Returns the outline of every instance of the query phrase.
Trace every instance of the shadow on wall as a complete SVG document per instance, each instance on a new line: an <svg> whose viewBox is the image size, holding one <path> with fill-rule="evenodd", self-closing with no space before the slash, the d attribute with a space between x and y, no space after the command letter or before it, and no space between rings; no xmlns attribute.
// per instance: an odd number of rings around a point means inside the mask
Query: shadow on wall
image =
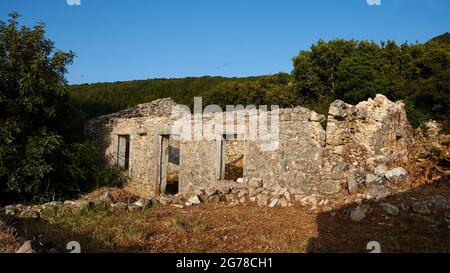
<svg viewBox="0 0 450 273"><path fill-rule="evenodd" d="M318 238L309 239L307 252L370 252L371 248L367 244L374 241L379 243L382 252L450 252L450 188L448 180L440 185L424 185L409 191L392 195L378 202L372 201L364 201L360 203L353 203L343 206L339 209L321 213L317 215ZM362 220L355 218L363 218Z"/></svg>

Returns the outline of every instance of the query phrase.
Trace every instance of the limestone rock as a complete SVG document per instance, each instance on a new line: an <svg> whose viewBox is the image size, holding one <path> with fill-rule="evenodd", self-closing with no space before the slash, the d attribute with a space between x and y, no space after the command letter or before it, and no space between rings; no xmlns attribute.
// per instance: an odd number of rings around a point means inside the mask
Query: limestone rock
<svg viewBox="0 0 450 273"><path fill-rule="evenodd" d="M309 121L317 122L321 122L325 121L325 116L317 113L313 111L312 110L309 118Z"/></svg>
<svg viewBox="0 0 450 273"><path fill-rule="evenodd" d="M127 207L130 212L133 212L141 210L142 208L137 205L133 203L134 204L129 204Z"/></svg>
<svg viewBox="0 0 450 273"><path fill-rule="evenodd" d="M404 168L400 167L398 167L388 171L385 173L385 177L389 182L398 183L404 180L407 174L407 172Z"/></svg>
<svg viewBox="0 0 450 273"><path fill-rule="evenodd" d="M365 183L366 187L370 187L372 185L376 184L380 184L381 182L381 177L371 174L367 174Z"/></svg>
<svg viewBox="0 0 450 273"><path fill-rule="evenodd" d="M341 188L341 187L338 181L334 180L325 180L319 187L319 192L323 194L327 194L331 195L340 192Z"/></svg>
<svg viewBox="0 0 450 273"><path fill-rule="evenodd" d="M113 212L116 211L123 211L128 209L128 205L126 203L122 202L116 202L118 203L111 204L111 206L109 210Z"/></svg>
<svg viewBox="0 0 450 273"><path fill-rule="evenodd" d="M259 206L267 206L269 199L269 197L267 195L263 194L259 194L257 197L257 201Z"/></svg>
<svg viewBox="0 0 450 273"><path fill-rule="evenodd" d="M112 191L107 191L105 192L99 197L99 201L110 203L114 203L114 197L112 193L110 192Z"/></svg>
<svg viewBox="0 0 450 273"><path fill-rule="evenodd" d="M389 203L381 203L380 205L385 213L393 216L397 216L399 213L399 208Z"/></svg>
<svg viewBox="0 0 450 273"><path fill-rule="evenodd" d="M282 198L280 199L279 200L279 204L283 207L287 207L289 203L286 199Z"/></svg>
<svg viewBox="0 0 450 273"><path fill-rule="evenodd" d="M342 101L338 100L337 100L330 104L330 105L328 114L334 116L334 117L343 118L347 116L347 111L346 111L349 107L349 105Z"/></svg>
<svg viewBox="0 0 450 273"><path fill-rule="evenodd" d="M377 184L373 184L369 186L366 191L366 195L370 198L375 198L377 202L378 201L387 197L391 194L391 193L392 192L383 185Z"/></svg>
<svg viewBox="0 0 450 273"><path fill-rule="evenodd" d="M375 168L374 173L375 175L380 177L384 177L386 173L388 170L388 169L384 164L380 164L382 165L379 165Z"/></svg>
<svg viewBox="0 0 450 273"><path fill-rule="evenodd" d="M164 205L169 205L172 201L170 197L161 195L159 196L158 196L156 200L161 204Z"/></svg>
<svg viewBox="0 0 450 273"><path fill-rule="evenodd" d="M195 195L191 197L187 200L192 204L200 204L201 202L201 201L198 195Z"/></svg>
<svg viewBox="0 0 450 273"><path fill-rule="evenodd" d="M4 214L12 216L16 215L19 211L14 205L9 205L3 208Z"/></svg>
<svg viewBox="0 0 450 273"><path fill-rule="evenodd" d="M359 191L359 186L357 182L355 177L352 177L348 179L347 184L347 188L350 194L352 195L356 195Z"/></svg>
<svg viewBox="0 0 450 273"><path fill-rule="evenodd" d="M362 221L366 216L367 211L368 213L369 207L368 205L360 205L355 209L351 211L350 216L351 220L357 222L359 222Z"/></svg>
<svg viewBox="0 0 450 273"><path fill-rule="evenodd" d="M262 187L263 184L261 179L257 178L252 178L251 180L250 178L249 185L250 187L259 188L257 187Z"/></svg>
<svg viewBox="0 0 450 273"><path fill-rule="evenodd" d="M18 251L16 253L24 254L39 253L43 252L43 245L40 241L32 240L27 240L29 241L25 241Z"/></svg>
<svg viewBox="0 0 450 273"><path fill-rule="evenodd" d="M271 208L272 208L278 204L279 200L280 199L274 198L273 198L270 203L269 206Z"/></svg>
<svg viewBox="0 0 450 273"><path fill-rule="evenodd" d="M30 207L28 207L28 208L22 211L19 215L20 218L31 218L35 219L40 217L39 212L37 210Z"/></svg>
<svg viewBox="0 0 450 273"><path fill-rule="evenodd" d="M314 206L316 206L318 203L316 196L312 195L310 196L306 196L301 199L300 198L300 202L304 205L308 205L307 204Z"/></svg>
<svg viewBox="0 0 450 273"><path fill-rule="evenodd" d="M214 203L219 203L220 201L220 196L218 195L214 195L210 196L207 200L209 201L207 202Z"/></svg>
<svg viewBox="0 0 450 273"><path fill-rule="evenodd" d="M214 188L212 187L208 187L205 189L205 193L207 196L211 196L216 194L217 192L218 191Z"/></svg>
<svg viewBox="0 0 450 273"><path fill-rule="evenodd" d="M142 198L140 199L134 203L134 204L143 209L146 209L151 207L152 205L152 199L150 198Z"/></svg>

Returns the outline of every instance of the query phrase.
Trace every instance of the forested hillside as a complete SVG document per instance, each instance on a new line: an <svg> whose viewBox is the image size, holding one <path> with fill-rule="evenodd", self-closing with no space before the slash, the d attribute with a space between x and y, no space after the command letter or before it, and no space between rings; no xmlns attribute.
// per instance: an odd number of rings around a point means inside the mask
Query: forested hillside
<svg viewBox="0 0 450 273"><path fill-rule="evenodd" d="M78 107L90 117L114 112L127 107L134 106L140 103L147 102L160 98L166 97L170 97L179 103L190 105L194 102L192 97L207 93L219 84L224 82L233 81L251 81L258 78L236 78L214 77L204 76L206 77L194 77L174 79L158 79L140 80L120 82L71 85L71 95Z"/></svg>
<svg viewBox="0 0 450 273"><path fill-rule="evenodd" d="M75 85L71 86L71 96L78 108L87 113L86 118L109 113L141 103L164 97L170 97L179 103L192 105L194 96L202 96L205 104L218 104L223 106L227 104L277 104L281 106L303 105L322 113L327 112L328 103L336 99L341 99L349 103L356 103L380 93L392 100L403 100L406 104L410 121L416 126L427 119L435 119L444 122L450 129L450 34L445 33L423 44L398 44L393 41L377 43L369 41L343 40L319 41L308 50L302 51L293 58L293 69L290 74L283 73L267 76L244 78L205 77L175 79L156 79L122 82Z"/></svg>

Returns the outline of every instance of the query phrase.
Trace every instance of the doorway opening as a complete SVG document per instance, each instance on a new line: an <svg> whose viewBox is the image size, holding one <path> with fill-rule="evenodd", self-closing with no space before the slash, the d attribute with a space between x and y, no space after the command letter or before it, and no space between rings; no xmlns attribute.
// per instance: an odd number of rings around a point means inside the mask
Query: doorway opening
<svg viewBox="0 0 450 273"><path fill-rule="evenodd" d="M235 181L244 176L244 140L238 138L236 134L229 134L223 135L222 146L222 154L221 158L222 162L222 171L221 178L225 180L231 180Z"/></svg>
<svg viewBox="0 0 450 273"><path fill-rule="evenodd" d="M176 136L172 135L161 135L160 141L161 145L160 154L159 170L160 184L160 193L174 195L179 192L179 181L180 159L180 142Z"/></svg>

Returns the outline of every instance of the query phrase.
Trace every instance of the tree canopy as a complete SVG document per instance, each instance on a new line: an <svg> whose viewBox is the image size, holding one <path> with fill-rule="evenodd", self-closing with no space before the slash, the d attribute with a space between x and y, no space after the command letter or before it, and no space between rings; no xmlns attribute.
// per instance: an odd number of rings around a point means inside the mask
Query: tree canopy
<svg viewBox="0 0 450 273"><path fill-rule="evenodd" d="M26 200L40 200L57 198L71 192L78 192L89 187L94 175L93 169L100 166L91 159L82 163L81 158L86 159L87 150L94 155L95 147L87 143L75 143L72 138L73 128L80 116L70 102L68 88L65 76L67 65L71 64L75 55L71 52L64 52L54 48L54 43L45 37L45 24L39 24L31 28L23 26L19 26L17 13L11 13L8 22L0 22L0 182L1 194L6 195L2 199L19 196ZM89 167L88 163L95 163Z"/></svg>
<svg viewBox="0 0 450 273"><path fill-rule="evenodd" d="M329 41L320 40L309 49L301 51L293 60L293 69L290 74L278 73L274 75L245 78L205 77L178 79L159 79L139 81L77 85L71 87L71 94L77 105L91 116L113 112L123 108L162 97L171 97L181 104L192 105L193 96L203 96L205 104L217 104L223 106L230 104L277 104L283 107L297 105L308 107L322 113L326 113L330 102L338 98L352 104L374 97L377 93L384 94L392 100L402 100L406 103L409 120L416 126L429 119L436 119L445 123L447 129L450 129L449 113L450 106L449 59L450 49L449 34L445 33L423 44L398 44L393 41L379 42L336 39Z"/></svg>

